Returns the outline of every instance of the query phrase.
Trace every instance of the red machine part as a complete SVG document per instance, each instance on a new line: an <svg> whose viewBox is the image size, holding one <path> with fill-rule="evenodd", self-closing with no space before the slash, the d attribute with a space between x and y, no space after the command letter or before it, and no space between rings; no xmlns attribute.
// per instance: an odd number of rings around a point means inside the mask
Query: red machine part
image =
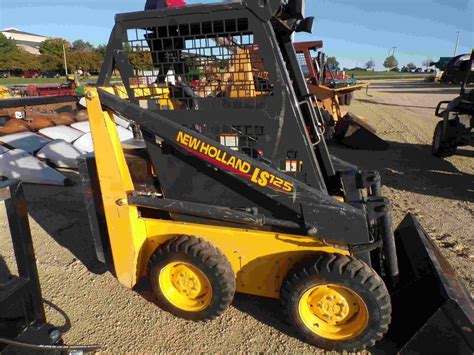
<svg viewBox="0 0 474 355"><path fill-rule="evenodd" d="M328 72L327 71L326 78L327 80L331 80L332 78L336 80L346 80L351 78L351 76L346 74L341 73L343 72L336 73L338 72L334 72L332 73L333 75L331 79L331 74Z"/></svg>
<svg viewBox="0 0 474 355"><path fill-rule="evenodd" d="M74 88L67 84L55 85L47 84L45 85L30 85L26 88L25 92L26 96L76 96Z"/></svg>
<svg viewBox="0 0 474 355"><path fill-rule="evenodd" d="M182 7L187 5L185 1L183 0L166 0L166 6L169 8L177 8Z"/></svg>

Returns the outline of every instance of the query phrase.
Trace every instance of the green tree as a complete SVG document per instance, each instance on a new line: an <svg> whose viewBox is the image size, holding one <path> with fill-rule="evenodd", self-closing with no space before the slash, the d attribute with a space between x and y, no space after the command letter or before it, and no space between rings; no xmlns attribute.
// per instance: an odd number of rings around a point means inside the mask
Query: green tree
<svg viewBox="0 0 474 355"><path fill-rule="evenodd" d="M72 44L73 49L77 51L92 51L95 49L93 45L89 42L86 42L80 39L75 41Z"/></svg>
<svg viewBox="0 0 474 355"><path fill-rule="evenodd" d="M63 55L63 45L66 49L68 54L68 51L69 53L72 46L71 43L66 40L59 38L55 38L53 39L49 39L42 42L39 47L40 53L44 54L48 54L60 57L64 56Z"/></svg>
<svg viewBox="0 0 474 355"><path fill-rule="evenodd" d="M7 70L15 72L23 72L29 70L36 70L41 69L41 65L38 59L38 57L28 52L21 50L13 51L6 53L0 54L0 70Z"/></svg>
<svg viewBox="0 0 474 355"><path fill-rule="evenodd" d="M416 69L418 67L412 62L411 62L407 64L406 67L407 69L411 71Z"/></svg>
<svg viewBox="0 0 474 355"><path fill-rule="evenodd" d="M0 34L0 54L8 53L13 52L19 52L19 50L16 46L15 42L11 39L7 38L6 36L1 33Z"/></svg>
<svg viewBox="0 0 474 355"><path fill-rule="evenodd" d="M389 70L393 68L398 67L398 61L395 56L391 55L386 58L383 64L383 66Z"/></svg>
<svg viewBox="0 0 474 355"><path fill-rule="evenodd" d="M41 67L42 71L62 71L64 66L63 64L63 60L59 57L55 55L49 54L42 54L39 56L39 60Z"/></svg>
<svg viewBox="0 0 474 355"><path fill-rule="evenodd" d="M71 68L75 71L81 69L84 71L100 70L101 59L97 53L93 51L73 51L69 56L69 64Z"/></svg>
<svg viewBox="0 0 474 355"><path fill-rule="evenodd" d="M107 46L108 45L103 44L99 44L95 49L95 51L98 55L101 60L103 60L105 57Z"/></svg>
<svg viewBox="0 0 474 355"><path fill-rule="evenodd" d="M339 63L336 58L336 57L332 56L334 57L328 57L326 61L327 65L331 68L329 69L338 70L339 68Z"/></svg>
<svg viewBox="0 0 474 355"><path fill-rule="evenodd" d="M153 63L152 56L150 52L132 52L130 53L129 54L129 58L130 62L136 69L143 70L152 70L153 68Z"/></svg>
<svg viewBox="0 0 474 355"><path fill-rule="evenodd" d="M365 68L368 70L373 70L375 67L375 63L372 59L370 60L365 64Z"/></svg>

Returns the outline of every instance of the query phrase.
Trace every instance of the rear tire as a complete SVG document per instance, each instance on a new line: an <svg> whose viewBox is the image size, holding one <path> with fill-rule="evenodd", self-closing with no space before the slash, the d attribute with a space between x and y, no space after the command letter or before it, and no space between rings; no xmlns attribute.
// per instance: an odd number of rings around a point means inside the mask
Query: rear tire
<svg viewBox="0 0 474 355"><path fill-rule="evenodd" d="M338 96L338 101L340 106L344 106L346 101L345 96L346 95L342 95Z"/></svg>
<svg viewBox="0 0 474 355"><path fill-rule="evenodd" d="M457 145L450 144L449 139L444 141L442 136L443 134L443 126L445 122L441 121L436 125L433 137L432 146L432 155L439 157L449 157L455 155L457 149Z"/></svg>
<svg viewBox="0 0 474 355"><path fill-rule="evenodd" d="M344 100L345 106L350 106L352 102L353 97L353 93L351 93L353 92L349 93L344 96Z"/></svg>
<svg viewBox="0 0 474 355"><path fill-rule="evenodd" d="M377 273L366 264L361 261L350 256L322 253L313 261L304 264L290 271L284 281L280 293L281 301L291 323L298 331L306 342L323 349L330 350L356 352L372 346L387 332L391 317L391 305L390 296L383 281Z"/></svg>
<svg viewBox="0 0 474 355"><path fill-rule="evenodd" d="M151 257L148 266L148 276L157 302L160 307L176 316L189 320L202 321L213 319L222 314L232 302L235 292L236 285L234 273L228 260L219 250L203 239L190 236L180 236L171 239L161 245Z"/></svg>

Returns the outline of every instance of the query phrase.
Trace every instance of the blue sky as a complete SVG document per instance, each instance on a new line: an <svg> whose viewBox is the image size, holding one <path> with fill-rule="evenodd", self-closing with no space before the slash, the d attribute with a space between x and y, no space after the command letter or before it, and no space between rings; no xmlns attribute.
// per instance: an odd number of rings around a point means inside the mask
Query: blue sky
<svg viewBox="0 0 474 355"><path fill-rule="evenodd" d="M298 35L299 40L320 39L324 40L326 54L335 55L344 67L361 66L371 58L375 61L378 69L382 69L382 63L391 47L397 47L395 54L401 66L413 60L418 66L427 58L437 59L441 56L449 56L453 54L457 30L461 36L459 53L468 53L474 45L474 0L400 0L396 1L378 0L307 0L307 15L315 16L316 20L312 35ZM0 28L16 27L24 31L55 37L62 37L69 40L84 39L95 44L106 43L112 27L115 13L141 10L146 0L0 0ZM213 2L213 0L189 0L188 3Z"/></svg>

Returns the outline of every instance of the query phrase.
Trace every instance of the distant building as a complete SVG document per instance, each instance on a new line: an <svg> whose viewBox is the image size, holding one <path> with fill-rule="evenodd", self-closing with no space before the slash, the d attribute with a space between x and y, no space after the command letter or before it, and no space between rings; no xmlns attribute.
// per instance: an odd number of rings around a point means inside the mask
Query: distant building
<svg viewBox="0 0 474 355"><path fill-rule="evenodd" d="M40 54L39 49L40 43L48 39L48 37L40 35L24 32L14 28L8 28L0 32L8 38L14 40L18 48L20 48L30 53L35 54Z"/></svg>

